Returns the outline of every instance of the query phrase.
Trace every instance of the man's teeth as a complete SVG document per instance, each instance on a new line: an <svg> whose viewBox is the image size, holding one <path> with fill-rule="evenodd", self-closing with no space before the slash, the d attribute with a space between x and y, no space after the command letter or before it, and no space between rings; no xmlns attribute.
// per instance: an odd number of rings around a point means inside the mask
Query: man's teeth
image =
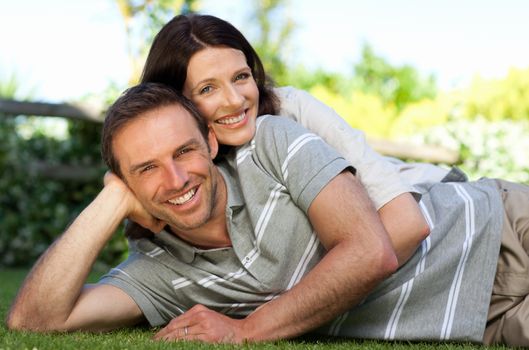
<svg viewBox="0 0 529 350"><path fill-rule="evenodd" d="M185 194L179 197L172 199L168 200L169 203L176 205L181 205L185 203L191 199L195 195L196 191L196 189L192 189Z"/></svg>
<svg viewBox="0 0 529 350"><path fill-rule="evenodd" d="M236 117L233 117L223 118L216 121L217 123L226 125L233 124L237 123L241 121L245 118L245 113L243 112L242 114Z"/></svg>

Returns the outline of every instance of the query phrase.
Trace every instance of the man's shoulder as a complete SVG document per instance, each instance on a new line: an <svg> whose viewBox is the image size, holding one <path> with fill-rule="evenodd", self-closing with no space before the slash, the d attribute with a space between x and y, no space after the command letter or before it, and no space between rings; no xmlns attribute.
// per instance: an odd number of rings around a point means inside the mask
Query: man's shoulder
<svg viewBox="0 0 529 350"><path fill-rule="evenodd" d="M318 136L305 128L301 125L287 118L280 116L266 115L258 118L255 135L252 141L243 147L239 149L237 156L238 161L245 158L250 155L254 162L260 164L264 164L271 161L275 166L287 164L295 158L303 164L311 158L319 159L313 166L317 168L322 164L329 160L342 158L336 151L329 146Z"/></svg>
<svg viewBox="0 0 529 350"><path fill-rule="evenodd" d="M296 125L302 128L302 126L292 120L279 115L272 115L269 114L258 117L256 122L257 126L257 130L258 129L263 125L267 125L268 128L272 127L276 125L284 125L288 127L291 126L291 127L295 127Z"/></svg>
<svg viewBox="0 0 529 350"><path fill-rule="evenodd" d="M258 140L270 138L288 138L292 136L312 133L301 125L290 119L282 116L272 115L263 115L257 119L256 126L256 133L254 139Z"/></svg>

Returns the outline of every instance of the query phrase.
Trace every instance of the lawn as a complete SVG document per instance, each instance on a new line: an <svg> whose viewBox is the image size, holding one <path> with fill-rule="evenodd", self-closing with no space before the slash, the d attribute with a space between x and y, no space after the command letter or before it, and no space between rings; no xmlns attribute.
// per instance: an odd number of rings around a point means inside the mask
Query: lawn
<svg viewBox="0 0 529 350"><path fill-rule="evenodd" d="M79 332L66 334L38 334L23 332L9 332L2 321L0 328L0 350L17 349L39 350L44 349L126 349L233 349L235 346L221 345L211 345L181 342L173 343L156 342L151 340L153 331L149 329L128 329L105 334L92 334ZM297 340L258 344L249 344L236 347L243 349L310 349L327 350L350 349L373 350L400 349L406 350L423 349L485 349L484 347L466 344L399 343L376 341L360 341L337 339L319 339L306 338ZM4 320L9 306L15 294L27 271L11 269L0 269L0 318ZM506 349L506 347L492 347L486 349Z"/></svg>

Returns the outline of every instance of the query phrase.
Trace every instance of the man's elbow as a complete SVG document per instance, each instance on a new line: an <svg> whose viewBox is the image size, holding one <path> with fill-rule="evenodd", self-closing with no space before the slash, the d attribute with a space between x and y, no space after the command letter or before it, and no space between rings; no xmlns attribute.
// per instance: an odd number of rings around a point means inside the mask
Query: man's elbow
<svg viewBox="0 0 529 350"><path fill-rule="evenodd" d="M8 330L22 330L22 326L20 322L10 313L6 316L5 324Z"/></svg>
<svg viewBox="0 0 529 350"><path fill-rule="evenodd" d="M22 317L15 312L11 311L8 315L5 321L7 329L14 331L35 331L34 326L33 324L33 326L28 322L28 318Z"/></svg>
<svg viewBox="0 0 529 350"><path fill-rule="evenodd" d="M12 331L31 331L35 332L42 331L37 325L29 321L29 320L14 316L10 315L9 315L6 320L6 328Z"/></svg>
<svg viewBox="0 0 529 350"><path fill-rule="evenodd" d="M5 321L7 329L14 331L23 331L40 332L59 331L63 329L57 325L52 324L49 319L38 318L34 315L23 315L15 311L11 311L8 315Z"/></svg>

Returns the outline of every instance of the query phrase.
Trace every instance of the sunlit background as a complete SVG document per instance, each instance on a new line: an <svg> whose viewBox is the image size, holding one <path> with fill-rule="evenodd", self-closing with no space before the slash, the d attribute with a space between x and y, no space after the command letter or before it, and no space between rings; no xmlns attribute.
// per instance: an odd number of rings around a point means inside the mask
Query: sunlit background
<svg viewBox="0 0 529 350"><path fill-rule="evenodd" d="M476 73L484 77L504 77L511 67L526 68L529 64L529 20L529 2L521 0L451 0L437 1L403 0L348 1L344 0L288 0L282 2L270 22L274 30L274 16L278 19L276 30L288 19L295 24L281 52L289 64L302 64L311 69L318 67L326 71L349 75L353 74L353 65L358 62L364 43L371 45L375 52L394 65L409 64L425 75L434 73L439 88L447 89L467 84ZM22 91L34 91L34 97L57 101L78 98L88 93L102 92L110 82L126 85L132 69L127 57L127 42L124 21L115 0L50 0L46 1L32 0L11 1L3 0L0 4L0 77L4 80L12 74L16 74ZM203 0L196 3L201 12L216 15L233 23L250 38L259 30L252 16L256 1L240 0Z"/></svg>
<svg viewBox="0 0 529 350"><path fill-rule="evenodd" d="M459 166L473 179L488 176L529 183L529 3L523 0L375 0L371 1L349 0L201 0L192 2L191 10L216 15L231 22L248 37L261 56L269 73L279 85L290 85L306 90L335 109L351 126L365 131L369 139L411 143L414 149L450 150L459 159L440 166ZM183 0L46 0L0 0L0 98L29 101L81 103L103 109L124 89L137 81L152 37L166 21L182 9ZM0 265L24 265L33 260L93 197L101 187L100 179L103 171L99 153L99 124L67 119L4 114L0 112ZM124 240L115 239L100 259L111 265L124 253ZM403 157L405 161L430 161L434 158Z"/></svg>

